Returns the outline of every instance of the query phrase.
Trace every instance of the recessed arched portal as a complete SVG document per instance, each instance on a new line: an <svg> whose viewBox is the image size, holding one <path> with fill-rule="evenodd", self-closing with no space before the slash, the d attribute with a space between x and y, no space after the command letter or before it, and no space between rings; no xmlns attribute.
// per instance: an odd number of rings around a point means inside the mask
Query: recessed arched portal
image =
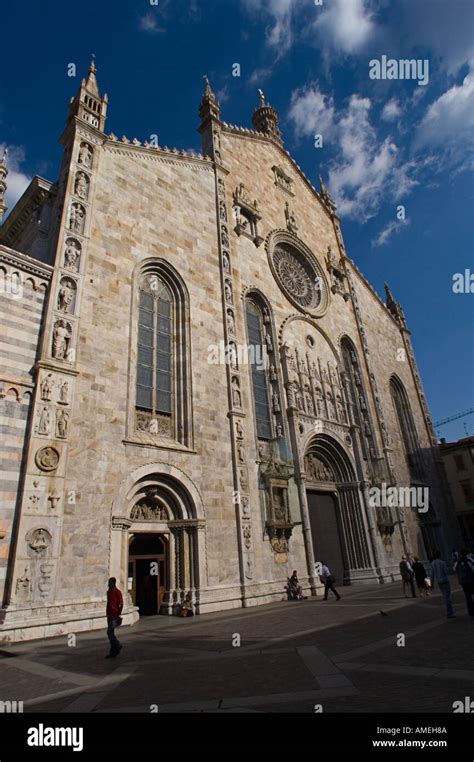
<svg viewBox="0 0 474 762"><path fill-rule="evenodd" d="M121 580L130 597L132 603L137 606L141 615L171 614L189 594L199 614L200 582L203 571L200 567L200 559L205 558L204 531L205 526L200 497L193 483L179 469L163 464L156 464L138 469L125 481L113 507L112 528L111 570Z"/></svg>
<svg viewBox="0 0 474 762"><path fill-rule="evenodd" d="M357 579L362 579L372 575L372 566L368 541L368 534L360 497L359 486L352 463L340 444L330 436L321 434L314 437L307 448L305 456L305 467L307 498L314 557L316 562L325 562L339 583L349 584Z"/></svg>

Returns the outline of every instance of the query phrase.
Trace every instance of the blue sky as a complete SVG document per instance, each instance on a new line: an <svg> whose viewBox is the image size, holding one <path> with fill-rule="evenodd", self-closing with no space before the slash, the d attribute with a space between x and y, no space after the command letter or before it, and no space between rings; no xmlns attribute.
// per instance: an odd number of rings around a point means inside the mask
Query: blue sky
<svg viewBox="0 0 474 762"><path fill-rule="evenodd" d="M430 407L435 421L474 406L473 293L453 293L453 274L469 269L474 274L473 242L474 238L474 3L469 0L326 0L319 5L313 0L161 0L69 1L26 2L6 4L2 12L2 81L0 87L0 148L6 144L10 150L9 201L10 207L35 173L56 180L61 152L58 139L64 125L68 102L87 70L92 52L96 55L99 87L109 95L109 115L105 131L145 140L157 133L161 145L200 149L197 111L206 73L221 101L224 121L251 127L251 116L258 102L258 86L279 111L285 144L316 187L321 173L338 203L347 251L381 295L386 280L405 310ZM428 61L430 78L426 87L413 80L369 78L369 60L386 58ZM457 438L474 433L474 415L440 428L440 437ZM68 77L69 63L76 63L77 77ZM397 207L405 206L405 221L397 220ZM235 62L241 65L240 77L231 76ZM322 147L315 147L315 134L322 135Z"/></svg>

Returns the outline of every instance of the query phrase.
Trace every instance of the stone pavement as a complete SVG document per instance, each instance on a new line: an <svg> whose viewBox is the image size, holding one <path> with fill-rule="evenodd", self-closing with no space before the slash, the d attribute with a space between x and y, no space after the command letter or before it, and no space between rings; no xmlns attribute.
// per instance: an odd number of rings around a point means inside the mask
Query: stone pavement
<svg viewBox="0 0 474 762"><path fill-rule="evenodd" d="M105 631L78 634L75 647L68 645L68 636L10 646L0 651L2 677L0 701L24 701L24 712L315 712L320 704L323 712L452 712L453 703L474 695L474 618L467 616L463 594L456 583L454 597L457 619L447 620L440 594L414 599L404 599L399 581L388 586L341 588L342 601L315 599L221 612L188 619L156 617L141 620L136 626L118 631L124 649L118 659L104 659L109 647ZM397 646L401 635L405 636L405 647Z"/></svg>

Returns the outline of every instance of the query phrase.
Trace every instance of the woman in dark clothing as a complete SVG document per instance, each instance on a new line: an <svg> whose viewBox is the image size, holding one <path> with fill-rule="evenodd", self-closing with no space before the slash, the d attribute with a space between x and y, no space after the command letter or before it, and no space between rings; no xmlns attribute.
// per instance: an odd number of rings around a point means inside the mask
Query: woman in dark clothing
<svg viewBox="0 0 474 762"><path fill-rule="evenodd" d="M415 576L416 582L421 594L424 590L427 596L429 594L429 589L426 583L427 576L426 571L423 565L416 556L414 562L412 566Z"/></svg>

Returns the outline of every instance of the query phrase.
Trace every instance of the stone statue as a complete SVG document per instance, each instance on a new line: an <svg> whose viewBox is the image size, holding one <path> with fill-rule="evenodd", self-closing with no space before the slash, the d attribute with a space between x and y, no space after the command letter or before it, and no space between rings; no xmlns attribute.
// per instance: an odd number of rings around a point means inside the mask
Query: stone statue
<svg viewBox="0 0 474 762"><path fill-rule="evenodd" d="M16 590L16 595L19 602L27 602L30 598L32 591L32 585L30 577L28 573L28 569L25 568L23 575L17 579Z"/></svg>
<svg viewBox="0 0 474 762"><path fill-rule="evenodd" d="M251 545L251 526L248 524L244 527L243 532L244 544L247 549L250 549Z"/></svg>
<svg viewBox="0 0 474 762"><path fill-rule="evenodd" d="M249 502L248 498L244 496L241 499L242 516L247 519L251 517L250 516Z"/></svg>
<svg viewBox="0 0 474 762"><path fill-rule="evenodd" d="M64 381L61 385L60 383L59 392L59 399L58 401L63 404L68 404L68 381Z"/></svg>
<svg viewBox="0 0 474 762"><path fill-rule="evenodd" d="M227 303L233 303L232 291L232 287L230 283L227 281L225 283L225 298Z"/></svg>
<svg viewBox="0 0 474 762"><path fill-rule="evenodd" d="M75 185L75 194L82 199L86 199L88 195L88 191L89 185L88 180L86 176L82 171L77 174Z"/></svg>
<svg viewBox="0 0 474 762"><path fill-rule="evenodd" d="M241 394L237 378L234 377L232 380L232 396L234 408L235 407L241 408Z"/></svg>
<svg viewBox="0 0 474 762"><path fill-rule="evenodd" d="M85 211L83 207L78 203L74 203L71 207L69 222L70 229L82 235L84 231L85 217Z"/></svg>
<svg viewBox="0 0 474 762"><path fill-rule="evenodd" d="M29 540L28 544L31 549L36 555L38 557L44 557L49 546L50 542L50 538L44 529L40 528L33 532Z"/></svg>
<svg viewBox="0 0 474 762"><path fill-rule="evenodd" d="M86 143L82 143L80 147L79 152L78 163L82 164L87 167L91 167L92 161L92 151Z"/></svg>
<svg viewBox="0 0 474 762"><path fill-rule="evenodd" d="M228 311L227 314L227 327L230 334L235 335L235 321L232 312Z"/></svg>
<svg viewBox="0 0 474 762"><path fill-rule="evenodd" d="M71 333L70 327L63 321L57 321L54 326L53 335L53 357L57 359L66 359Z"/></svg>
<svg viewBox="0 0 474 762"><path fill-rule="evenodd" d="M225 203L222 199L219 204L220 215L220 219L225 222L227 221L227 215Z"/></svg>
<svg viewBox="0 0 474 762"><path fill-rule="evenodd" d="M286 220L287 224L287 229L292 233L296 234L298 231L298 227L295 216L294 211L290 210L288 202L286 202L285 213Z"/></svg>
<svg viewBox="0 0 474 762"><path fill-rule="evenodd" d="M275 391L272 396L273 406L274 411L276 412L280 412L280 407L279 396Z"/></svg>
<svg viewBox="0 0 474 762"><path fill-rule="evenodd" d="M74 290L70 285L74 282L69 280L63 279L61 282L61 286L59 290L58 297L58 310L65 312L70 312L70 308L72 303L74 299Z"/></svg>
<svg viewBox="0 0 474 762"><path fill-rule="evenodd" d="M240 462L245 463L246 458L245 457L245 448L242 442L238 445L237 451L238 449L238 454Z"/></svg>
<svg viewBox="0 0 474 762"><path fill-rule="evenodd" d="M262 90L260 89L258 89L260 105L261 108L265 107L265 96Z"/></svg>
<svg viewBox="0 0 474 762"><path fill-rule="evenodd" d="M288 384L287 389L287 393L288 407L295 407L296 405L296 401L295 384L292 382Z"/></svg>
<svg viewBox="0 0 474 762"><path fill-rule="evenodd" d="M268 351L271 352L273 351L273 346L271 337L269 333L266 333L265 336L265 340L267 348Z"/></svg>
<svg viewBox="0 0 474 762"><path fill-rule="evenodd" d="M46 407L44 407L41 413L38 428L38 434L46 435L50 435L51 419L50 410Z"/></svg>
<svg viewBox="0 0 474 762"><path fill-rule="evenodd" d="M77 273L79 264L80 248L78 242L73 239L68 239L66 243L65 258L65 267L76 271Z"/></svg>
<svg viewBox="0 0 474 762"><path fill-rule="evenodd" d="M343 423L347 423L347 415L342 400L341 395L338 394L336 400L337 409L339 420L343 422Z"/></svg>
<svg viewBox="0 0 474 762"><path fill-rule="evenodd" d="M273 382L277 380L277 376L275 367L272 363L269 370L270 380Z"/></svg>
<svg viewBox="0 0 474 762"><path fill-rule="evenodd" d="M330 392L327 392L326 398L327 402L328 412L329 418L334 421L335 415L335 410L332 396Z"/></svg>
<svg viewBox="0 0 474 762"><path fill-rule="evenodd" d="M52 397L52 390L54 383L52 379L51 374L50 374L44 378L41 384L41 399L45 401L51 401Z"/></svg>
<svg viewBox="0 0 474 762"><path fill-rule="evenodd" d="M236 423L237 440L243 440L244 436L244 431L241 423L239 420Z"/></svg>
<svg viewBox="0 0 474 762"><path fill-rule="evenodd" d="M230 262L228 253L224 251L223 254L223 267L224 271L228 274L230 274Z"/></svg>
<svg viewBox="0 0 474 762"><path fill-rule="evenodd" d="M222 245L227 248L229 248L230 244L227 228L224 224L221 227L221 237Z"/></svg>
<svg viewBox="0 0 474 762"><path fill-rule="evenodd" d="M58 437L63 438L67 437L67 429L68 425L69 415L65 410L60 410L62 411L58 411L56 423L57 427L57 431Z"/></svg>

